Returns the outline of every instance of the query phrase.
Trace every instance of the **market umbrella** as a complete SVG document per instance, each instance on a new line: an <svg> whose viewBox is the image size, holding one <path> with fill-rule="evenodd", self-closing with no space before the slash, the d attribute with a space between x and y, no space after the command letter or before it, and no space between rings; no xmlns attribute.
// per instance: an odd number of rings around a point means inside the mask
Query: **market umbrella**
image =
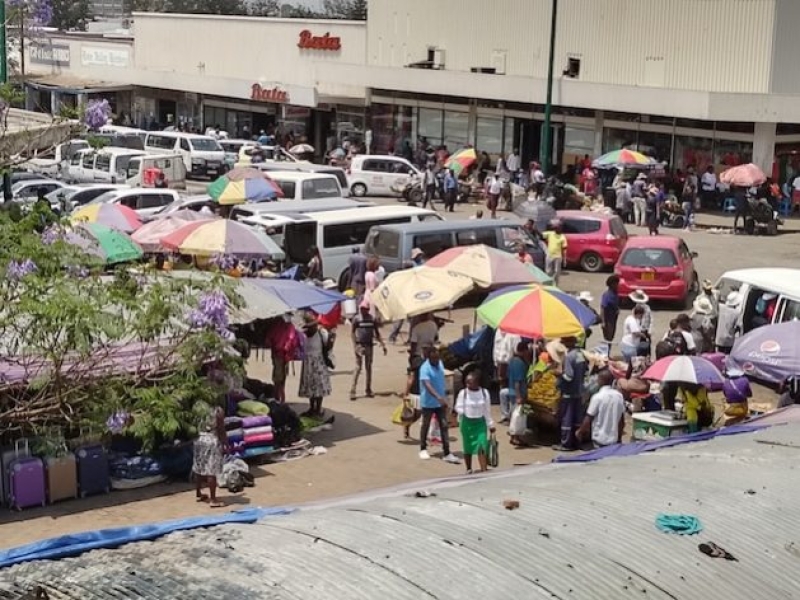
<svg viewBox="0 0 800 600"><path fill-rule="evenodd" d="M139 260L143 255L142 248L137 244L126 234L110 227L97 223L79 223L70 231L66 235L66 241L83 249L88 253L99 257L108 265Z"/></svg>
<svg viewBox="0 0 800 600"><path fill-rule="evenodd" d="M374 304L384 318L391 321L444 309L452 305L474 288L473 281L469 278L454 272L443 269L423 266L391 273L372 293L371 297Z"/></svg>
<svg viewBox="0 0 800 600"><path fill-rule="evenodd" d="M188 255L205 256L226 255L241 259L252 258L270 258L278 260L285 258L285 254L272 238L261 231L228 219L219 219L207 221L198 221L184 225L161 239L161 243L164 248Z"/></svg>
<svg viewBox="0 0 800 600"><path fill-rule="evenodd" d="M448 159L445 164L445 167L453 170L456 175L460 174L463 170L468 168L474 164L477 160L477 155L474 148L467 148L457 152Z"/></svg>
<svg viewBox="0 0 800 600"><path fill-rule="evenodd" d="M71 223L98 223L118 230L127 233L131 233L143 225L137 213L133 210L123 205L115 204L98 203L96 204L89 204L75 211L71 216Z"/></svg>
<svg viewBox="0 0 800 600"><path fill-rule="evenodd" d="M737 367L747 375L771 383L782 383L788 376L800 374L800 321L790 321L781 323L759 327L737 339L727 361L729 366Z"/></svg>
<svg viewBox="0 0 800 600"><path fill-rule="evenodd" d="M586 329L598 323L596 313L581 302L578 298L551 285L541 284L545 287L546 291L564 303L577 318ZM514 285L495 291L488 295L484 302L494 299L506 293L515 292L522 290L531 290L535 287L541 287L536 285Z"/></svg>
<svg viewBox="0 0 800 600"><path fill-rule="evenodd" d="M218 218L212 215L205 215L196 211L186 210L181 210L161 218L156 219L145 224L131 235L132 239L146 252L160 252L164 250L161 244L162 239L187 224L193 222L212 221Z"/></svg>
<svg viewBox="0 0 800 600"><path fill-rule="evenodd" d="M314 147L310 145L305 143L301 143L291 147L289 150L289 153L294 154L313 154L315 151Z"/></svg>
<svg viewBox="0 0 800 600"><path fill-rule="evenodd" d="M717 388L724 383L724 377L713 363L706 359L698 356L669 356L658 360L649 367L641 377L662 382L668 382L696 384L711 388Z"/></svg>
<svg viewBox="0 0 800 600"><path fill-rule="evenodd" d="M542 286L522 286L508 291L502 290L490 296L477 309L477 314L487 325L505 332L533 338L557 338L582 335L587 327L594 323L594 313L589 321L588 313L592 313L576 299L554 288L546 288Z"/></svg>
<svg viewBox="0 0 800 600"><path fill-rule="evenodd" d="M221 205L233 205L248 202L256 202L272 200L283 196L282 190L275 181L271 179L267 173L259 169L250 167L244 167L233 169L207 186L208 193L214 201Z"/></svg>
<svg viewBox="0 0 800 600"><path fill-rule="evenodd" d="M453 247L439 254L426 261L426 266L444 268L471 278L477 286L488 288L494 288L511 285L519 284L542 283L543 279L548 279L547 275L532 265L523 264L517 259L516 255L481 244L476 245Z"/></svg>
<svg viewBox="0 0 800 600"><path fill-rule="evenodd" d="M627 149L620 149L603 155L592 162L593 166L598 168L619 167L650 167L656 165L656 161L650 157L636 151Z"/></svg>
<svg viewBox="0 0 800 600"><path fill-rule="evenodd" d="M327 290L312 284L286 279L252 279L253 285L266 292L274 295L287 305L296 310L303 309L312 309L316 312L326 313L333 309L334 305L345 300L346 296L335 291Z"/></svg>
<svg viewBox="0 0 800 600"><path fill-rule="evenodd" d="M741 187L747 187L760 186L766 181L767 177L761 168L752 163L732 167L721 173L720 178L721 182L730 186Z"/></svg>

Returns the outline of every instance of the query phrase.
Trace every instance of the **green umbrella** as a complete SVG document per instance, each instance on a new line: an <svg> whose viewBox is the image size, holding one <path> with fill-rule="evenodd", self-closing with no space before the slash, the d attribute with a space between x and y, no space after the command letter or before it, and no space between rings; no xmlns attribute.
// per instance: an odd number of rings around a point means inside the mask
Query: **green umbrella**
<svg viewBox="0 0 800 600"><path fill-rule="evenodd" d="M141 259L143 255L141 247L132 240L127 234L99 223L81 223L73 228L67 235L67 241L84 249L89 253L99 257L107 264L112 264L135 261Z"/></svg>

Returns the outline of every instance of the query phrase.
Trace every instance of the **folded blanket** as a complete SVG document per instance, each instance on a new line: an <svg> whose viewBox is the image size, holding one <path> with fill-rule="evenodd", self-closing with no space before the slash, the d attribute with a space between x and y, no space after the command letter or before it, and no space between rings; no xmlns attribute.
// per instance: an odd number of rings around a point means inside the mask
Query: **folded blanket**
<svg viewBox="0 0 800 600"><path fill-rule="evenodd" d="M242 427L242 423L243 419L239 417L225 417L224 422L226 431L237 429Z"/></svg>
<svg viewBox="0 0 800 600"><path fill-rule="evenodd" d="M242 422L242 426L246 429L265 426L272 424L272 419L268 416L260 416L249 416L244 418Z"/></svg>
<svg viewBox="0 0 800 600"><path fill-rule="evenodd" d="M274 452L274 447L270 446L256 446L254 447L250 447L245 449L243 453L243 457L250 457L257 456L269 453Z"/></svg>
<svg viewBox="0 0 800 600"><path fill-rule="evenodd" d="M272 442L274 438L272 433L268 433L252 435L249 435L246 433L244 438L244 442L247 447L250 447L256 445L268 443Z"/></svg>
<svg viewBox="0 0 800 600"><path fill-rule="evenodd" d="M255 435L267 433L272 433L273 431L272 426L266 424L266 426L250 428L243 429L242 431L244 435Z"/></svg>
<svg viewBox="0 0 800 600"><path fill-rule="evenodd" d="M265 416L269 414L269 407L263 403L251 400L244 400L246 401L239 402L237 406L237 411L238 415L243 417L254 416Z"/></svg>
<svg viewBox="0 0 800 600"><path fill-rule="evenodd" d="M238 429L227 434L227 439L229 443L233 443L242 442L244 438L245 431L242 429Z"/></svg>

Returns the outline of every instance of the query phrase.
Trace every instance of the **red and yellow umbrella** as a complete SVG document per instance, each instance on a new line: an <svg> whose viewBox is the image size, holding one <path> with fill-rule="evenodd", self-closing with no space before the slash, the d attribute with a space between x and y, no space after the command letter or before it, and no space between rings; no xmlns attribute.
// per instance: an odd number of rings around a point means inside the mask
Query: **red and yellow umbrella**
<svg viewBox="0 0 800 600"><path fill-rule="evenodd" d="M452 169L457 174L473 165L477 160L477 155L474 148L466 148L456 153L449 158L445 164L445 168Z"/></svg>
<svg viewBox="0 0 800 600"><path fill-rule="evenodd" d="M644 167L655 166L656 162L654 159L634 150L626 149L620 149L603 155L593 161L592 165L599 168L618 167Z"/></svg>

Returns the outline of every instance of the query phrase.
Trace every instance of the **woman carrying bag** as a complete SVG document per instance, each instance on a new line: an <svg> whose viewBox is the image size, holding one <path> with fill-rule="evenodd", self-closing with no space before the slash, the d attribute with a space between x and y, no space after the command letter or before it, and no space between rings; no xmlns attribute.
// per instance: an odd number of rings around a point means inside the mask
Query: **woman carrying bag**
<svg viewBox="0 0 800 600"><path fill-rule="evenodd" d="M455 410L459 418L459 428L462 436L463 452L467 473L472 474L472 456L477 455L481 473L488 470L487 458L490 447L490 435L496 431L491 415L491 398L489 392L480 385L480 375L473 370L466 378L466 387L460 391L456 400Z"/></svg>

